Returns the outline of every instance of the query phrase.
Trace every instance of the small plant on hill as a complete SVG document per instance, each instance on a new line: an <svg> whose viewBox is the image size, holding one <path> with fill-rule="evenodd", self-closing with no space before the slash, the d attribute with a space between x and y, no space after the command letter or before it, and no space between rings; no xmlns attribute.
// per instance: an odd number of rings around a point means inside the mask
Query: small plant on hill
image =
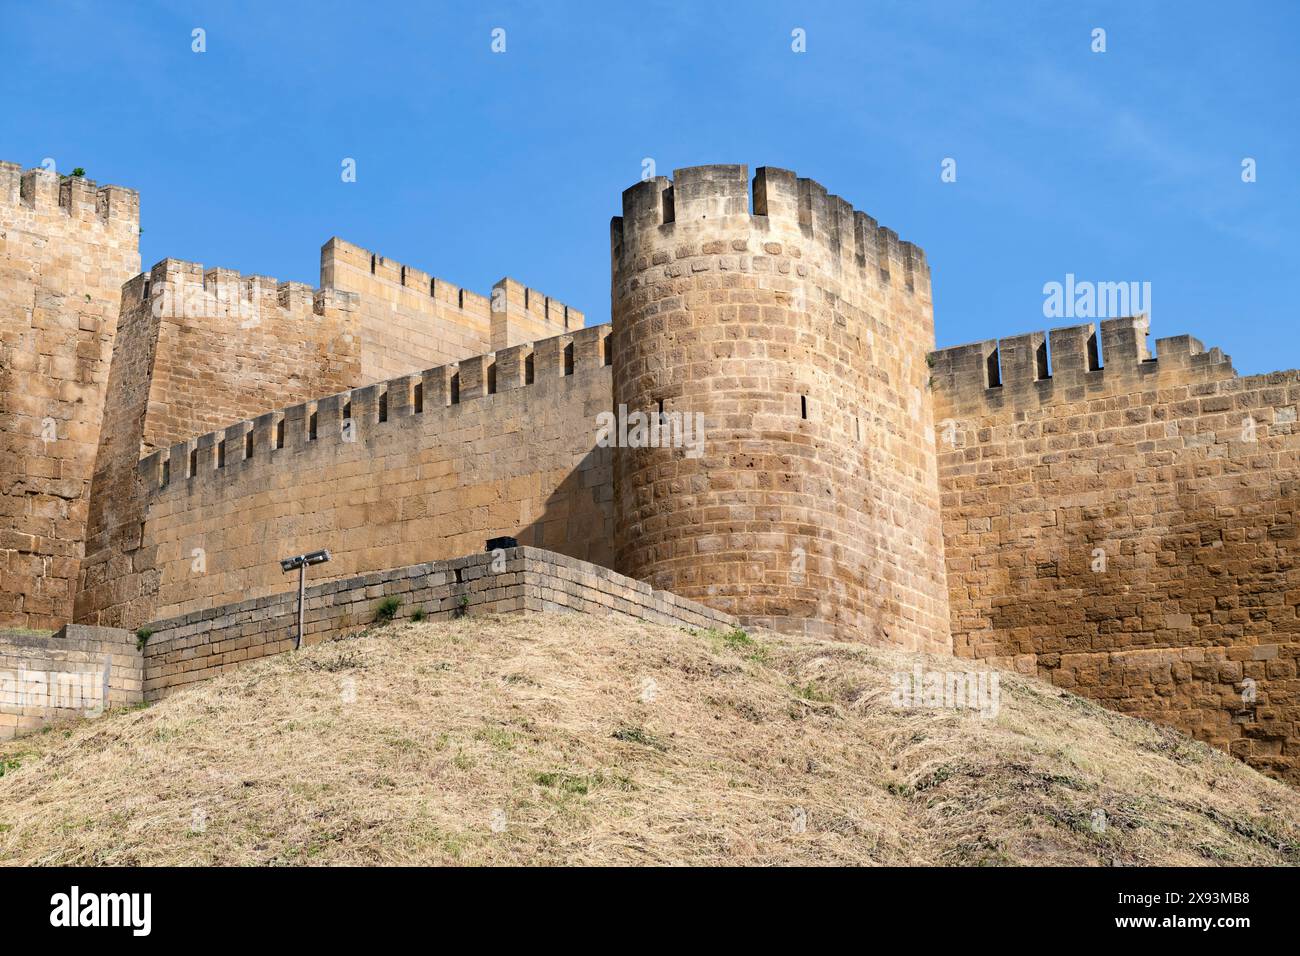
<svg viewBox="0 0 1300 956"><path fill-rule="evenodd" d="M308 660L304 661L305 666L312 670L334 673L346 670L357 669L365 669L367 665L363 656L355 649L349 649L341 652L335 657L318 660Z"/></svg>
<svg viewBox="0 0 1300 956"><path fill-rule="evenodd" d="M85 177L86 173L85 169L81 167L75 167L72 171L70 175L73 177Z"/></svg>
<svg viewBox="0 0 1300 956"><path fill-rule="evenodd" d="M624 774L615 772L608 774L598 771L586 774L574 774L562 772L539 772L534 774L533 779L539 786L556 789L566 794L586 795L599 787L611 787L624 791L632 791L638 789L636 784Z"/></svg>
<svg viewBox="0 0 1300 956"><path fill-rule="evenodd" d="M622 727L612 732L611 737L618 740L650 747L665 753L668 748L659 738L640 727Z"/></svg>
<svg viewBox="0 0 1300 956"><path fill-rule="evenodd" d="M411 620L414 622L420 622L424 620L426 616L426 611L422 608L415 608L411 614Z"/></svg>
<svg viewBox="0 0 1300 956"><path fill-rule="evenodd" d="M819 690L811 681L802 686L795 685L794 690L797 697L803 700L819 703L829 703L831 698Z"/></svg>
<svg viewBox="0 0 1300 956"><path fill-rule="evenodd" d="M143 651L149 640L155 632L150 627L140 627L135 633L137 640L137 649Z"/></svg>
<svg viewBox="0 0 1300 956"><path fill-rule="evenodd" d="M748 659L760 664L766 661L767 649L741 628L735 627L729 630L711 629L703 631L690 631L690 633L703 636L720 644L723 648L744 654Z"/></svg>
<svg viewBox="0 0 1300 956"><path fill-rule="evenodd" d="M738 627L727 632L723 632L721 636L724 643L727 647L734 649L749 649L755 646L754 640L742 629Z"/></svg>
<svg viewBox="0 0 1300 956"><path fill-rule="evenodd" d="M468 595L463 594L459 597L454 614L454 617L460 618L466 616L469 603Z"/></svg>
<svg viewBox="0 0 1300 956"><path fill-rule="evenodd" d="M402 603L401 599L395 596L390 596L383 599L380 603L377 609L375 621L379 623L384 623L391 622L400 608Z"/></svg>

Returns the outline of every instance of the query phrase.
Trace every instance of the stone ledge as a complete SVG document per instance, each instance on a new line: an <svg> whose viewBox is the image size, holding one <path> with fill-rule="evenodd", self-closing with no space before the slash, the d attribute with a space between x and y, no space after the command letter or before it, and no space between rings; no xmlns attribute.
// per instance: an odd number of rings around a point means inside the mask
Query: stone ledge
<svg viewBox="0 0 1300 956"><path fill-rule="evenodd" d="M314 645L327 637L356 633L374 624L380 603L389 596L403 599L394 617L407 620L418 606L428 620L525 611L582 613L638 619L671 626L698 628L736 627L733 617L588 562L525 545L495 553L480 553L321 582L306 589L304 613L304 643ZM241 663L293 649L296 630L296 592L288 591L150 623L153 633L144 651L144 697L152 701L190 684L213 677Z"/></svg>

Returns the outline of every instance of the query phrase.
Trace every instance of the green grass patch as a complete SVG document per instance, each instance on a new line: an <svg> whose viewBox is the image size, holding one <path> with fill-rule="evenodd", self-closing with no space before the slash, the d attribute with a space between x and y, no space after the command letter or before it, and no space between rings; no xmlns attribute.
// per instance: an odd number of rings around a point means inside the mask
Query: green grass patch
<svg viewBox="0 0 1300 956"><path fill-rule="evenodd" d="M661 739L639 727L628 727L617 728L610 736L614 739L649 747L662 752L667 752L667 746Z"/></svg>
<svg viewBox="0 0 1300 956"><path fill-rule="evenodd" d="M485 727L475 731L475 738L487 742L495 748L502 750L509 750L513 748L515 743L515 735L510 731L495 727Z"/></svg>
<svg viewBox="0 0 1300 956"><path fill-rule="evenodd" d="M809 682L801 686L795 685L793 689L797 697L811 702L824 703L828 703L831 701L830 697L817 689L813 683Z"/></svg>
<svg viewBox="0 0 1300 956"><path fill-rule="evenodd" d="M21 758L24 754L20 754L7 758L0 758L0 777L4 777L7 773L18 770L21 766Z"/></svg>
<svg viewBox="0 0 1300 956"><path fill-rule="evenodd" d="M707 639L720 649L738 653L757 663L765 663L767 658L767 649L758 641L740 627L729 629L709 629L701 631L693 630L689 632L694 636L700 636Z"/></svg>
<svg viewBox="0 0 1300 956"><path fill-rule="evenodd" d="M402 604L401 599L395 596L390 596L384 598L379 604L376 613L375 619L376 623L387 623L392 621L395 617Z"/></svg>
<svg viewBox="0 0 1300 956"><path fill-rule="evenodd" d="M538 785L560 791L567 794L586 795L597 788L611 786L621 790L632 790L637 789L630 778L622 774L607 775L599 772L584 774L574 774L558 772L540 772L534 775L533 779Z"/></svg>

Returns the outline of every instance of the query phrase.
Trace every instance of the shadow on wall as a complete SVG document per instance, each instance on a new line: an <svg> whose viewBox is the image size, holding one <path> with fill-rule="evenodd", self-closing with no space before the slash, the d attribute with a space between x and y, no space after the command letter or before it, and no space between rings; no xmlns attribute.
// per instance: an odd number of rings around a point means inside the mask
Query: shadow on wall
<svg viewBox="0 0 1300 956"><path fill-rule="evenodd" d="M613 493L612 482L613 448L593 446L546 498L542 513L532 521L522 526L515 536L520 544L548 550L613 569Z"/></svg>

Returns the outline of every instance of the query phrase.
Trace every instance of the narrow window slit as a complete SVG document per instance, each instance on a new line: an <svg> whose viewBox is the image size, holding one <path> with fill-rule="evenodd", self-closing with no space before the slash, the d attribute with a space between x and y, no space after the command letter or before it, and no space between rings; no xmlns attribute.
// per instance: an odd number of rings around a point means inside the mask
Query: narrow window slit
<svg viewBox="0 0 1300 956"><path fill-rule="evenodd" d="M994 349L988 356L987 365L987 370L988 388L1001 387L1000 361L998 349Z"/></svg>

